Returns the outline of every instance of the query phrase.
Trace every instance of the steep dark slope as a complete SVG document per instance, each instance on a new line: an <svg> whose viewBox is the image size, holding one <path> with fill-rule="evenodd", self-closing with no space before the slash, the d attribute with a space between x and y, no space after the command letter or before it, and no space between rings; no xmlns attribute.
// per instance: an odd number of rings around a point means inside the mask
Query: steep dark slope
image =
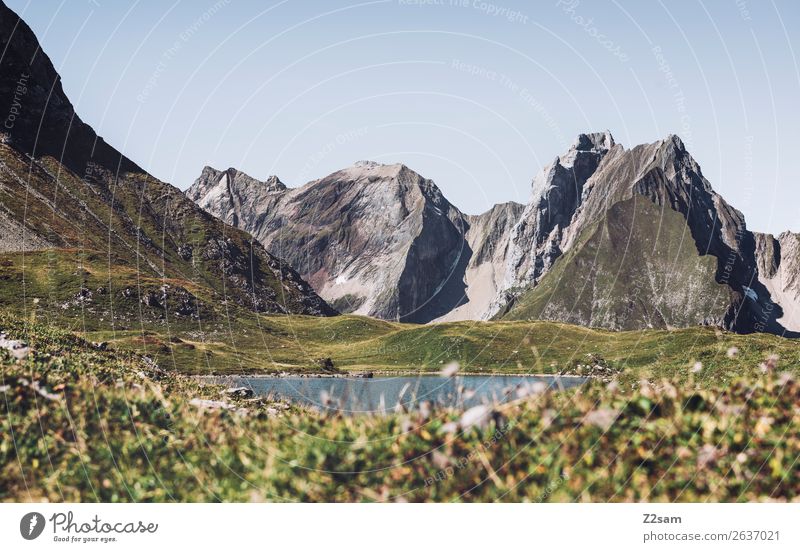
<svg viewBox="0 0 800 552"><path fill-rule="evenodd" d="M226 301L257 312L327 314L335 313L290 266L266 252L262 246L242 231L224 224L193 204L176 188L157 180L112 147L79 119L62 88L60 78L29 27L4 5L0 3L0 113L8 113L0 138L0 252L6 252L0 286L6 287L0 297L7 306L20 307L26 287L25 263L49 266L39 258L50 258L50 271L65 269L68 274L58 276L58 283L43 281L27 290L48 291L47 302L64 310L90 303L97 314L134 319L162 319L167 315L197 317L204 311L197 305L223 313ZM97 281L84 273L105 266L108 280L101 290L87 288L86 281ZM137 280L116 281L117 275L133 272ZM38 275L29 273L27 277L30 282ZM25 251L23 256L10 254Z"/></svg>

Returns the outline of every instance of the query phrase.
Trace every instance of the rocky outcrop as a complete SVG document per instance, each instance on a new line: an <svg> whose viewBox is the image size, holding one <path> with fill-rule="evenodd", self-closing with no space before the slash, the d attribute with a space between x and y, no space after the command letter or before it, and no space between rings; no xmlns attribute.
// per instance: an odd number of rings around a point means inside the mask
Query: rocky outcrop
<svg viewBox="0 0 800 552"><path fill-rule="evenodd" d="M509 251L511 234L526 206L512 202L496 205L488 211L480 215L467 216L468 231L466 235L467 245L472 254L465 272L465 296L460 305L438 319L440 321L482 319L486 318L502 287L506 274L506 260Z"/></svg>
<svg viewBox="0 0 800 552"><path fill-rule="evenodd" d="M53 246L48 241L25 227L23 223L18 221L13 213L6 213L0 212L0 251L15 252L27 251L45 249Z"/></svg>
<svg viewBox="0 0 800 552"><path fill-rule="evenodd" d="M535 284L561 254L563 248L574 238L567 231L577 210L584 202L584 187L588 179L594 174L603 158L615 144L610 132L580 135L566 154L558 157L535 177L532 184L532 197L511 233L504 286L508 289Z"/></svg>
<svg viewBox="0 0 800 552"><path fill-rule="evenodd" d="M203 198L196 203L208 212L217 213L224 213L224 221L234 226L243 227L253 226L258 218L251 206L254 202L266 208L271 207L270 200L280 198L281 194L274 193L286 191L286 187L276 176L271 176L265 181L259 181L231 167L225 171L219 171L207 166L203 170L193 187L193 197Z"/></svg>

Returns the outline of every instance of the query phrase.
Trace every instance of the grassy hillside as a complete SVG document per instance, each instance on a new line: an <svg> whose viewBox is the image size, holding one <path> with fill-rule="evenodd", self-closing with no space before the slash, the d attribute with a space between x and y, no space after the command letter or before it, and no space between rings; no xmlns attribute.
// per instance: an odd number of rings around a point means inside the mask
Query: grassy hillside
<svg viewBox="0 0 800 552"><path fill-rule="evenodd" d="M800 361L800 348L795 341L765 334L739 335L704 327L667 330L612 332L553 322L530 321L457 322L425 325L401 324L354 316L320 317L257 314L234 303L219 303L210 289L189 279L163 279L122 266L109 266L107 257L94 251L54 251L0 254L0 309L31 322L38 322L78 333L91 342L108 342L113 348L134 350L152 357L163 367L185 373L259 373L318 370L318 359L330 357L340 370L438 371L442 365L455 360L468 372L543 373L579 371L579 367L601 365L622 373L622 378L657 377L684 377L695 362L703 362L705 376L726 381L756 367L765 356L773 353L790 362ZM729 358L727 352L735 346L738 358Z"/></svg>
<svg viewBox="0 0 800 552"><path fill-rule="evenodd" d="M715 282L718 258L709 255L701 256L683 216L670 208L657 205L644 196L636 195L631 199L614 204L602 219L584 231L575 245L556 261L552 269L535 288L521 293L503 319L512 320L542 319L564 321L587 326L617 329L687 327L703 320L720 325L725 317L730 298L729 287Z"/></svg>
<svg viewBox="0 0 800 552"><path fill-rule="evenodd" d="M19 236L0 236L0 252L5 251L0 264L17 267L19 281L25 265L49 293L96 291L90 285L97 279L100 286L123 288L139 277L157 289L163 284L176 284L184 288L175 290L185 304L184 311L189 314L196 302L184 287L203 288L206 302L226 301L254 311L332 314L331 310L292 269L268 253L248 235L215 219L191 203L178 189L161 182L144 173L117 175L95 164L81 177L51 158L32 159L4 144L0 144L0 217L23 229L33 243L45 242L45 246L32 247ZM19 287L10 285L7 274L0 295L18 293ZM119 315L136 316L136 311L127 311L125 302L120 302L116 310ZM81 281L82 271L86 271L87 282Z"/></svg>
<svg viewBox="0 0 800 552"><path fill-rule="evenodd" d="M219 400L221 389L165 372L134 355L101 350L68 333L3 316L0 327L12 337L25 337L35 351L19 363L0 350L2 413L0 417L0 501L492 501L689 501L800 500L800 410L800 385L779 366L768 373L720 385L696 382L691 375L682 383L654 382L633 387L593 383L573 391L533 396L508 405L489 407L477 423L469 422L462 412L451 410L373 417L326 417L257 401L224 398L230 408L205 408L194 399ZM752 373L750 362L740 364L738 372Z"/></svg>
<svg viewBox="0 0 800 552"><path fill-rule="evenodd" d="M719 383L728 382L738 376L755 375L762 359L774 354L790 364L800 363L800 348L795 341L764 334L743 336L708 328L619 332L598 331L570 325L550 322L460 322L421 326L385 322L363 317L345 316L325 319L295 316L262 316L238 319L212 330L167 333L163 331L91 332L85 335L93 341L107 341L117 348L131 348L153 356L164 366L186 373L253 373L318 371L317 359L330 357L338 369L347 371L438 372L443 365L455 360L459 362L463 371L474 373L581 373L589 366L609 367L624 380L638 381L641 377L685 379L698 361L704 368L700 377Z"/></svg>

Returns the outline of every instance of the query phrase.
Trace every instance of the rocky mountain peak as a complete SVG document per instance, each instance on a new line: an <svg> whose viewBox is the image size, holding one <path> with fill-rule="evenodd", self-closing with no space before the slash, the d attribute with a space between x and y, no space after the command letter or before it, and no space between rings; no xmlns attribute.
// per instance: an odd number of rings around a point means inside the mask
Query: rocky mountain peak
<svg viewBox="0 0 800 552"><path fill-rule="evenodd" d="M214 176L218 175L222 172L209 165L203 167L201 174L201 178L210 178Z"/></svg>
<svg viewBox="0 0 800 552"><path fill-rule="evenodd" d="M712 191L711 186L706 183L700 166L688 150L679 136L672 134L666 137L655 144L657 152L657 161L670 179L674 180L676 175L682 175L677 178L689 179L693 178L696 184L702 185L702 187L708 191Z"/></svg>
<svg viewBox="0 0 800 552"><path fill-rule="evenodd" d="M359 184L370 183L378 181L395 181L402 175L406 177L406 180L416 180L416 173L401 163L385 164L373 161L363 160L357 162L350 166L339 170L320 180L329 182L338 181L349 181Z"/></svg>
<svg viewBox="0 0 800 552"><path fill-rule="evenodd" d="M585 200L585 188L605 157L612 151L622 151L621 147L616 144L609 131L580 134L567 152L559 156L536 175L532 182L532 198L511 232L507 259L507 269L501 290L535 283L561 254L564 232ZM501 295L492 308L499 308L504 299Z"/></svg>
<svg viewBox="0 0 800 552"><path fill-rule="evenodd" d="M239 174L205 170L187 192L188 196L209 212L249 232L270 250L287 258L321 294L344 311L392 319L426 322L446 313L463 297L463 273L470 256L464 236L468 228L467 218L448 202L435 183L400 163L388 164L362 161L296 188L261 193L254 185L231 185L244 178Z"/></svg>
<svg viewBox="0 0 800 552"><path fill-rule="evenodd" d="M243 172L231 167L223 171L218 170L210 166L205 166L199 177L186 192L187 196L203 209L212 213L224 211L227 215L222 219L231 224L236 226L243 211L242 202L250 201L255 197L270 196L283 193L288 189L277 176L271 176L265 181L258 180Z"/></svg>
<svg viewBox="0 0 800 552"><path fill-rule="evenodd" d="M668 145L676 151L680 153L686 153L687 151L684 143L680 137L676 134L670 134L661 141L662 144Z"/></svg>
<svg viewBox="0 0 800 552"><path fill-rule="evenodd" d="M198 180L206 183L219 184L224 176L228 179L224 182L228 185L240 187L252 186L257 189L264 188L268 191L282 191L287 189L286 185L275 175L269 176L266 180L262 181L252 177L246 173L235 168L231 167L223 171L218 170L210 166L205 166L202 171Z"/></svg>
<svg viewBox="0 0 800 552"><path fill-rule="evenodd" d="M384 164L374 161L368 160L362 160L355 162L353 166L360 168L372 169L380 167L385 166Z"/></svg>
<svg viewBox="0 0 800 552"><path fill-rule="evenodd" d="M548 318L615 329L711 324L741 331L795 332L800 326L800 315L793 317L777 305L792 304L800 284L799 270L784 262L785 244L769 236L760 237L747 230L743 215L715 192L680 137L671 134L660 140L626 150L617 144L595 154L595 142L581 138L569 152L537 176L533 198L513 232L504 289L511 290L497 301L511 306L510 317ZM674 274L679 273L685 285L675 287ZM580 189L579 197L572 193L573 187ZM578 298L574 289L583 290Z"/></svg>
<svg viewBox="0 0 800 552"><path fill-rule="evenodd" d="M534 177L533 186L535 196L538 189L550 186L570 186L582 190L583 185L595 171L601 160L616 144L610 132L603 132L585 133L579 134L567 152L559 156L541 172L538 179ZM562 178L564 169L573 173L572 179ZM542 175L548 175L543 180Z"/></svg>
<svg viewBox="0 0 800 552"><path fill-rule="evenodd" d="M615 144L614 138L608 130L603 132L583 133L578 135L571 148L577 151L589 151L597 153L602 153L611 149Z"/></svg>

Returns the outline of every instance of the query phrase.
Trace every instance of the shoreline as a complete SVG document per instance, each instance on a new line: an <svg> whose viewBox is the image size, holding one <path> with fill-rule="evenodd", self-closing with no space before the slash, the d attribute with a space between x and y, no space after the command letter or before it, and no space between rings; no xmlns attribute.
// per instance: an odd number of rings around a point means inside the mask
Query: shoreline
<svg viewBox="0 0 800 552"><path fill-rule="evenodd" d="M375 377L409 377L413 376L424 377L461 377L465 376L472 377L478 376L489 377L521 377L544 378L560 378L569 379L574 378L587 379L595 379L596 376L589 375L534 373L498 373L466 372L457 374L453 376L443 376L437 372L422 373L409 371L386 372L374 371L370 377L357 372L336 374L314 373L253 374L195 374L186 376L191 378L200 379L243 378L260 379L286 379L290 378L307 379L371 379Z"/></svg>

